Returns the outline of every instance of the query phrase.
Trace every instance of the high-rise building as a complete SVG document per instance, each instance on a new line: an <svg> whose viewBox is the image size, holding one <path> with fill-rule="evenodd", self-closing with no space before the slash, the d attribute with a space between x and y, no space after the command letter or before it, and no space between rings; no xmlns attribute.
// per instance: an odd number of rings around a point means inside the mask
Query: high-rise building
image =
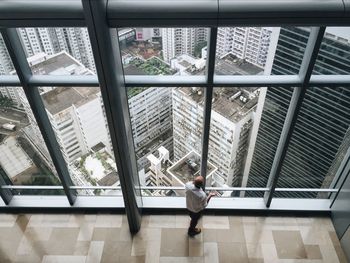
<svg viewBox="0 0 350 263"><path fill-rule="evenodd" d="M217 49L216 54L219 58L226 55L227 53L231 53L236 56L240 59L244 59L252 64L263 68L266 62L272 33L275 29L267 27L218 27L217 45Z"/></svg>
<svg viewBox="0 0 350 263"><path fill-rule="evenodd" d="M95 67L89 36L86 28L80 28L19 28L18 31L27 56L30 57L38 53L43 52L49 55L63 51L65 51L81 62L86 67L95 72Z"/></svg>
<svg viewBox="0 0 350 263"><path fill-rule="evenodd" d="M346 150L350 145L350 132L349 128L350 118L350 90L342 87L328 88L309 87L306 92L281 171L277 187L286 188L329 188L338 166ZM242 186L255 187L265 187L268 179L274 156L280 136L292 93L292 89L268 88L265 101L262 101L263 107L259 131L258 130L251 166L245 173L247 183ZM350 52L350 35L345 29L335 28L328 28L324 37L316 63L313 74L342 74L350 72L349 60ZM310 30L306 28L287 27L281 29L271 74L298 74ZM281 197L317 197L318 193L304 192L279 192L274 195ZM248 197L255 194L248 192Z"/></svg>
<svg viewBox="0 0 350 263"><path fill-rule="evenodd" d="M39 90L58 141L61 147L64 158L69 163L88 152L92 147L101 142L111 151L110 141L105 117L102 111L102 102L100 88L90 88L41 87ZM42 53L35 56L36 60L33 57L28 59L34 74L40 72L45 72L45 74L78 75L88 75L93 73L85 68L81 63L65 52L61 52L54 55L48 56ZM18 89L21 102L31 124L31 131L27 133L33 140L38 142L38 145L44 145L42 138L34 117L24 93L22 89Z"/></svg>
<svg viewBox="0 0 350 263"><path fill-rule="evenodd" d="M0 75L3 75L8 74L13 70L13 66L11 60L11 59L6 48L4 41L1 34L0 35Z"/></svg>
<svg viewBox="0 0 350 263"><path fill-rule="evenodd" d="M207 40L208 32L208 28L161 28L160 33L162 39L163 57L165 62L170 63L171 59L183 54L194 55L195 49L198 44L205 43Z"/></svg>

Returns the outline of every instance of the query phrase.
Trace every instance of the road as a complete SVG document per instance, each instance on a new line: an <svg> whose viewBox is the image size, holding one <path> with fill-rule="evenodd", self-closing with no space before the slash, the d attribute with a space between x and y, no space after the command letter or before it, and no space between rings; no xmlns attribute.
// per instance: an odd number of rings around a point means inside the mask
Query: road
<svg viewBox="0 0 350 263"><path fill-rule="evenodd" d="M0 128L3 124L7 123L11 123L17 126L16 129L18 130L28 125L30 123L29 122L25 113L22 112L17 110L8 109L4 110L5 109L0 109ZM0 129L0 134L9 135L12 133L11 131L1 128Z"/></svg>

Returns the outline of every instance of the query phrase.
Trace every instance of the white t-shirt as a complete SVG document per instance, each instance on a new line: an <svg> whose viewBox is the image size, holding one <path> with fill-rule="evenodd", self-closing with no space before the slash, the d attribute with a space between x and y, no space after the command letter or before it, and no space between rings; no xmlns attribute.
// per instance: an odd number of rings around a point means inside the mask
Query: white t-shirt
<svg viewBox="0 0 350 263"><path fill-rule="evenodd" d="M192 212L196 213L204 209L207 205L207 197L205 193L202 189L203 188L197 188L192 182L188 182L185 186L186 194L186 203L187 209L191 211Z"/></svg>

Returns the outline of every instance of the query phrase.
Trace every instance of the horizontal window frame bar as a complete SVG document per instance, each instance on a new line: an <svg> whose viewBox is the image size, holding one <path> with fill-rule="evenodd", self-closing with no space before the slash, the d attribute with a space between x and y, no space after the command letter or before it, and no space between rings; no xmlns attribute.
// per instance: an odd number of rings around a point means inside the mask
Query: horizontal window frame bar
<svg viewBox="0 0 350 263"><path fill-rule="evenodd" d="M223 86L248 87L267 87L271 86L292 87L299 86L303 83L298 75L256 75L232 76L214 75L214 85L219 87Z"/></svg>
<svg viewBox="0 0 350 263"><path fill-rule="evenodd" d="M157 26L161 25L172 26L214 26L241 25L254 26L258 24L267 26L276 25L333 25L348 24L350 20L348 15L350 6L341 0L331 0L316 4L313 0L306 0L297 2L280 0L276 1L257 1L249 0L245 1L209 0L202 1L200 6L195 0L175 1L171 0L149 1L109 0L106 9L106 15L110 27ZM28 1L13 0L9 1L0 1L0 26L18 27L45 26L78 26L86 26L83 7L81 0L49 1L34 0Z"/></svg>
<svg viewBox="0 0 350 263"><path fill-rule="evenodd" d="M225 76L221 75L215 75L213 86L216 87L267 87L271 86L292 87L299 86L301 85L301 81L298 75L253 75L235 76L229 75ZM205 76L160 76L138 75L125 75L126 87L205 87L209 85L206 82ZM33 75L28 80L29 86L33 87L50 86L79 87L99 87L99 82L96 75L70 75L66 76L50 75ZM350 88L350 75L312 75L310 81L310 86L327 87L345 86ZM0 75L0 86L17 87L22 86L17 75Z"/></svg>
<svg viewBox="0 0 350 263"><path fill-rule="evenodd" d="M59 211L56 209L63 209L69 211L89 209L96 209L99 211L108 209L113 210L117 210L124 209L124 202L122 196L82 196L78 195L74 204L71 206L65 196L44 196L40 195L34 196L26 196L14 196L9 205L0 204L1 211L16 211L28 209L32 211L37 208L41 213L46 210L55 211ZM225 198L217 198L213 197L206 208L207 212L218 210L228 210L237 212L237 210L248 211L261 211L272 212L276 211L285 212L298 211L302 212L315 211L319 211L330 212L330 200L326 199L302 199L280 198L274 198L274 202L271 204L270 208L266 208L262 198L233 198L229 199ZM166 210L173 210L180 209L185 211L185 197L143 197L143 208L149 209Z"/></svg>
<svg viewBox="0 0 350 263"><path fill-rule="evenodd" d="M21 190L27 189L34 190L63 190L63 186L37 186L15 185L7 185L0 188L4 189ZM248 187L206 187L206 190L217 191L265 191L269 190L268 188ZM297 188L276 188L276 192L323 192L336 193L339 189L327 189ZM70 189L79 190L121 190L121 186L70 186ZM141 190L185 190L184 187L160 186L142 186L138 188Z"/></svg>
<svg viewBox="0 0 350 263"><path fill-rule="evenodd" d="M160 76L154 75L156 76L144 75L125 75L125 86L128 87L204 87L208 86L205 75L201 76L175 76L171 75L167 76Z"/></svg>

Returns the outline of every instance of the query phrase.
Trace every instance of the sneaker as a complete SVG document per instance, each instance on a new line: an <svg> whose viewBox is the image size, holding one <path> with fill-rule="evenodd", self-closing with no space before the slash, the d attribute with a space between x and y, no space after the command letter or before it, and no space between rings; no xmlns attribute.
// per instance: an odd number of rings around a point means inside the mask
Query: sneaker
<svg viewBox="0 0 350 263"><path fill-rule="evenodd" d="M190 236L194 236L201 233L201 229L199 228L195 228L194 231L190 231L189 229L188 234Z"/></svg>

